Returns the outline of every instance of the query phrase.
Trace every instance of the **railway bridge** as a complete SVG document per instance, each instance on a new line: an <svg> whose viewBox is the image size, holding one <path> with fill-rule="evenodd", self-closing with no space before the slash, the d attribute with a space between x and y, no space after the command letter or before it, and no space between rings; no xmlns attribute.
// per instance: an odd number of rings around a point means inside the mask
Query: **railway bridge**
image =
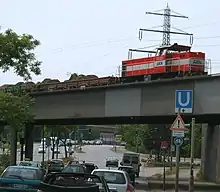
<svg viewBox="0 0 220 192"><path fill-rule="evenodd" d="M220 76L205 76L203 77L189 77L182 79L175 79L147 82L107 86L103 87L93 87L82 90L78 89L72 90L34 93L33 95L36 101L33 111L35 115L36 124L104 124L137 123L159 124L172 123L175 117L175 90L193 90L194 100L194 109L192 114L183 116L186 123L191 117L195 117L197 123L203 123L202 154L202 169L207 179L215 181L220 181L220 131L219 127L220 121L220 91L219 87L220 83ZM29 138L28 133L30 136L31 129L27 129L27 133L26 137ZM32 150L26 150L27 154Z"/></svg>

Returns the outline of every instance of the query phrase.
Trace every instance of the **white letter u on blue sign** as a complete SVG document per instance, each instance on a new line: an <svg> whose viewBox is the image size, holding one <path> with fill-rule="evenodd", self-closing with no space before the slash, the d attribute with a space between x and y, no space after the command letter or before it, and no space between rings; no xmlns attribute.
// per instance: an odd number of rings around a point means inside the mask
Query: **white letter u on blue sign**
<svg viewBox="0 0 220 192"><path fill-rule="evenodd" d="M190 101L190 92L186 92L186 101L182 102L182 94L180 91L178 94L178 102L180 106L185 107L189 105Z"/></svg>

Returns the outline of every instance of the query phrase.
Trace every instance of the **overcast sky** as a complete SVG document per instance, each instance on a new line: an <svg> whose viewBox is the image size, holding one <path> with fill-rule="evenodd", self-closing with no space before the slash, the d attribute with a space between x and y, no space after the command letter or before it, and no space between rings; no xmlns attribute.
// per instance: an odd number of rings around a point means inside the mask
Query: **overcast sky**
<svg viewBox="0 0 220 192"><path fill-rule="evenodd" d="M68 79L68 73L74 73L95 74L100 76L115 75L117 71L117 67L121 64L121 61L127 59L128 51L129 48L138 48L152 46L161 44L162 34L151 33L149 32L145 33L141 42L138 39L138 34L139 28L150 28L163 25L163 16L144 15L146 11L156 11L164 8L167 3L163 0L156 0L154 1L142 0L60 0L1 0L0 23L2 27L2 31L8 28L12 28L19 33L29 33L42 42L36 52L38 59L43 61L42 68L42 75L32 79L35 81L41 81L45 78L54 78L62 80ZM216 1L186 0L182 1L176 0L169 0L169 5L172 10L186 16L190 19L184 19L172 18L172 26L194 34L194 39L193 50L205 52L207 57L212 59L212 73L220 72L220 56L219 52L220 48L220 38L219 31L220 19L219 15L220 5L220 1ZM1 84L10 83L15 83L22 80L11 72L4 74L0 73L1 80ZM172 35L172 42L177 42L183 44L189 44L189 38L177 35ZM144 54L135 54L135 58ZM171 30L176 32L176 29ZM147 48L149 50L154 48Z"/></svg>

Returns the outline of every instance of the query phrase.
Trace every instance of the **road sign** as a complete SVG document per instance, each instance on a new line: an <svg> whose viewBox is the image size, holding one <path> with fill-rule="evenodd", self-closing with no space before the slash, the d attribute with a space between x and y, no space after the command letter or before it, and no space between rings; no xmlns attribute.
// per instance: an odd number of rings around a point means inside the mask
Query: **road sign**
<svg viewBox="0 0 220 192"><path fill-rule="evenodd" d="M185 127L184 122L181 116L179 115L181 114L178 114L170 129L171 131L172 129L172 136L175 137L184 137L185 135Z"/></svg>
<svg viewBox="0 0 220 192"><path fill-rule="evenodd" d="M193 90L176 90L175 97L175 112L177 113L181 112L182 113L192 113L193 111Z"/></svg>
<svg viewBox="0 0 220 192"><path fill-rule="evenodd" d="M170 130L183 131L185 130L185 127L184 122L180 114L178 114L171 127Z"/></svg>
<svg viewBox="0 0 220 192"><path fill-rule="evenodd" d="M172 136L175 137L183 137L181 138L185 137L185 132L183 131L172 131Z"/></svg>
<svg viewBox="0 0 220 192"><path fill-rule="evenodd" d="M116 142L119 143L120 143L122 139L122 135L116 135L115 138L116 138Z"/></svg>
<svg viewBox="0 0 220 192"><path fill-rule="evenodd" d="M175 137L174 140L174 144L178 147L182 145L183 143L183 138L181 137Z"/></svg>
<svg viewBox="0 0 220 192"><path fill-rule="evenodd" d="M167 149L169 145L167 141L161 141L161 149Z"/></svg>

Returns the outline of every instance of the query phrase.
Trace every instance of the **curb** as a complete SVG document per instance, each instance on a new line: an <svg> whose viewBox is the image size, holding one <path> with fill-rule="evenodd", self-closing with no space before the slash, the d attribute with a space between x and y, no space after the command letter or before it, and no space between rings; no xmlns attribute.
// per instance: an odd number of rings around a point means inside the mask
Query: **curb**
<svg viewBox="0 0 220 192"><path fill-rule="evenodd" d="M148 178L148 180L152 181L156 181L163 182L163 178ZM188 182L189 180L189 178L180 178L179 181L182 182ZM175 182L175 178L167 178L164 180L168 181ZM197 180L194 181L197 182Z"/></svg>
<svg viewBox="0 0 220 192"><path fill-rule="evenodd" d="M220 185L212 183L195 183L194 186L194 190L199 190L203 191L216 190L220 191ZM148 181L149 189L153 190L151 189L163 189L163 182L161 181L156 181L150 180ZM188 190L189 188L189 182L182 182L180 181L178 186L179 186L180 191L181 190ZM165 183L165 188L168 189L175 189L175 181L171 182L173 181L169 181Z"/></svg>

